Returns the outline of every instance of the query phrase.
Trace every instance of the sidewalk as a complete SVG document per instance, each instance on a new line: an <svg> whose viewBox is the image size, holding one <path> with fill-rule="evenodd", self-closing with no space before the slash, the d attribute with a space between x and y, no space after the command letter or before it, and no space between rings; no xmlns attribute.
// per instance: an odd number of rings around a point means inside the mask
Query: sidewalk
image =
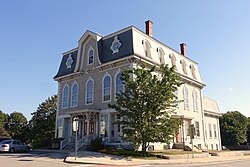
<svg viewBox="0 0 250 167"><path fill-rule="evenodd" d="M195 163L207 163L211 162L230 161L240 160L249 159L250 161L250 156L238 156L222 157L212 156L208 158L204 158L186 159L180 159L166 160L162 159L158 160L153 160L133 159L129 159L124 157L94 152L86 151L80 151L82 152L78 152L78 155L75 161L75 156L74 152L69 153L69 155L65 158L65 162L70 163L91 164L99 164L113 166L111 165L121 166L146 165L153 165L174 164Z"/></svg>

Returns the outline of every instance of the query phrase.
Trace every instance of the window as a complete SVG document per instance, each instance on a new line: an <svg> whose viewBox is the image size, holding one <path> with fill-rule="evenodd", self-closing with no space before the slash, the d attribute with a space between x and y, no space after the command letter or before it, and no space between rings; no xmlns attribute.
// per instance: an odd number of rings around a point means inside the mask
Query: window
<svg viewBox="0 0 250 167"><path fill-rule="evenodd" d="M68 105L69 101L68 103L69 99L69 88L68 84L66 84L63 89L62 102L62 108L68 108Z"/></svg>
<svg viewBox="0 0 250 167"><path fill-rule="evenodd" d="M198 96L196 91L194 89L193 94L193 99L194 107L194 111L198 111Z"/></svg>
<svg viewBox="0 0 250 167"><path fill-rule="evenodd" d="M172 66L176 66L176 56L175 58L174 54L170 54L169 57L171 60L171 62Z"/></svg>
<svg viewBox="0 0 250 167"><path fill-rule="evenodd" d="M57 138L61 138L62 136L63 120L61 119L57 119Z"/></svg>
<svg viewBox="0 0 250 167"><path fill-rule="evenodd" d="M73 84L71 92L72 92L71 97L71 107L76 107L78 104L78 86L77 82L73 82L75 83Z"/></svg>
<svg viewBox="0 0 250 167"><path fill-rule="evenodd" d="M91 47L88 52L88 65L90 65L94 63L94 51L92 47Z"/></svg>
<svg viewBox="0 0 250 167"><path fill-rule="evenodd" d="M86 93L85 98L86 96L85 103L88 104L93 104L93 95L94 87L94 83L92 78L89 78L86 83Z"/></svg>
<svg viewBox="0 0 250 167"><path fill-rule="evenodd" d="M185 122L186 132L186 136L190 136L190 128L191 120L186 120Z"/></svg>
<svg viewBox="0 0 250 167"><path fill-rule="evenodd" d="M186 62L183 60L180 61L180 62L182 66L183 73L187 75L186 66Z"/></svg>
<svg viewBox="0 0 250 167"><path fill-rule="evenodd" d="M210 123L209 126L209 137L212 138L212 128Z"/></svg>
<svg viewBox="0 0 250 167"><path fill-rule="evenodd" d="M174 98L174 103L175 107L178 107L178 87L177 89L174 93L175 97Z"/></svg>
<svg viewBox="0 0 250 167"><path fill-rule="evenodd" d="M200 137L200 131L199 126L199 122L195 122L195 126L196 136L199 137Z"/></svg>
<svg viewBox="0 0 250 167"><path fill-rule="evenodd" d="M150 44L147 40L143 40L142 42L144 49L146 57L147 57L151 58L151 54L150 49L151 48Z"/></svg>
<svg viewBox="0 0 250 167"><path fill-rule="evenodd" d="M121 73L118 73L116 76L116 83L115 94L116 98L118 94L119 95L122 91L123 93L123 86L124 88L123 82L121 78Z"/></svg>
<svg viewBox="0 0 250 167"><path fill-rule="evenodd" d="M196 79L195 69L194 65L190 65L191 72L194 79Z"/></svg>
<svg viewBox="0 0 250 167"><path fill-rule="evenodd" d="M211 144L211 150L213 150L213 144Z"/></svg>
<svg viewBox="0 0 250 167"><path fill-rule="evenodd" d="M217 137L216 125L215 124L213 125L214 131L214 138L218 138Z"/></svg>
<svg viewBox="0 0 250 167"><path fill-rule="evenodd" d="M164 52L162 48L157 48L157 51L159 59L161 64L164 64L165 63L164 56Z"/></svg>
<svg viewBox="0 0 250 167"><path fill-rule="evenodd" d="M188 88L186 87L184 87L184 109L188 110L189 108L189 100L188 97L189 99L189 95Z"/></svg>
<svg viewBox="0 0 250 167"><path fill-rule="evenodd" d="M104 78L103 83L103 101L105 102L106 101L110 101L111 99L111 77L108 75L107 74Z"/></svg>

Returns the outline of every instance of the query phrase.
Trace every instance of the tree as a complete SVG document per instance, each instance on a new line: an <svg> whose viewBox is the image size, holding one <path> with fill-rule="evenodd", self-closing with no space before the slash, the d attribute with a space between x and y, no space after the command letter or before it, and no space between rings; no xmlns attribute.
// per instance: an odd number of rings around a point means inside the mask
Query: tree
<svg viewBox="0 0 250 167"><path fill-rule="evenodd" d="M31 120L29 124L30 132L30 142L32 143L33 147L48 147L50 143L50 142L54 137L55 124L56 114L56 109L57 97L55 94L54 96L50 97L39 105L36 112L33 112L32 115L33 115Z"/></svg>
<svg viewBox="0 0 250 167"><path fill-rule="evenodd" d="M0 127L3 127L1 128L5 127L6 123L7 125L8 119L8 114L3 113L0 109Z"/></svg>
<svg viewBox="0 0 250 167"><path fill-rule="evenodd" d="M16 112L11 113L9 117L8 118L8 124L6 125L6 129L12 138L15 138L20 139L22 134L22 130L24 126L25 127L27 123L27 119L22 113L18 112L14 111Z"/></svg>
<svg viewBox="0 0 250 167"><path fill-rule="evenodd" d="M118 112L122 119L122 121L117 121L118 124L122 124L123 134L124 134L123 139L127 141L133 142L137 146L142 146L142 152L145 153L148 146L150 142L164 142L169 143L172 138L176 133L179 126L179 121L175 119L170 117L170 114L174 112L177 102L178 102L175 93L174 93L181 84L179 75L175 71L174 67L170 68L166 65L163 65L159 68L155 67L155 66L149 69L144 66L146 65L141 65L141 67L139 68L128 69L123 71L121 77L123 81L125 87L125 91L118 94L117 100L116 104L109 105L110 108L114 108Z"/></svg>
<svg viewBox="0 0 250 167"><path fill-rule="evenodd" d="M241 144L242 143L246 142L247 138L247 130L248 122L247 117L246 117L239 112L237 111L232 111L224 114L220 118L220 124L221 136L222 144L228 146L236 146Z"/></svg>
<svg viewBox="0 0 250 167"><path fill-rule="evenodd" d="M250 145L250 117L248 117L248 121L247 134L247 141Z"/></svg>

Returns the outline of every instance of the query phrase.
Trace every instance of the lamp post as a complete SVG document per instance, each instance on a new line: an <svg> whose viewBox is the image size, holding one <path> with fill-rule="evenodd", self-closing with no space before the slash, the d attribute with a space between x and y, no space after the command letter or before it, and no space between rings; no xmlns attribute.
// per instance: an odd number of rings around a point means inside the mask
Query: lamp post
<svg viewBox="0 0 250 167"><path fill-rule="evenodd" d="M78 146L77 140L78 126L78 124L79 120L76 116L73 121L73 130L75 133L75 160L76 162L77 152L78 147L77 144Z"/></svg>

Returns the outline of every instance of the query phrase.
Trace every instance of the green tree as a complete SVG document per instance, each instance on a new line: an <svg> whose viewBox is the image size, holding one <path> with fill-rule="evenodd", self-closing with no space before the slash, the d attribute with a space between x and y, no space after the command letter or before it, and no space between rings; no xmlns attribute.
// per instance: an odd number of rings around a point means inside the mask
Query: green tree
<svg viewBox="0 0 250 167"><path fill-rule="evenodd" d="M118 94L118 98L116 104L109 105L110 108L114 108L117 112L118 111L123 121L117 121L116 123L122 124L123 134L124 134L123 138L124 140L133 142L137 146L142 146L142 152L145 153L148 146L150 142L164 142L168 143L172 138L175 134L179 126L179 121L175 119L170 117L170 114L175 112L174 111L178 102L175 93L177 89L181 84L179 75L175 71L174 67L170 68L166 65L163 65L159 68L155 67L147 68L142 64L140 68L128 69L122 72L121 78L123 81L125 87L125 91Z"/></svg>
<svg viewBox="0 0 250 167"><path fill-rule="evenodd" d="M5 126L8 122L8 114L3 113L0 109L0 127L4 128Z"/></svg>
<svg viewBox="0 0 250 167"><path fill-rule="evenodd" d="M241 144L242 143L246 142L247 138L247 130L248 122L247 117L246 117L239 112L237 111L232 111L224 114L220 117L220 124L221 136L222 144L228 146L236 146Z"/></svg>
<svg viewBox="0 0 250 167"><path fill-rule="evenodd" d="M22 135L22 131L23 127L25 127L27 123L27 118L20 112L16 112L16 111L12 113L11 113L8 118L8 124L6 125L6 129L12 138L17 139L15 138L20 139Z"/></svg>
<svg viewBox="0 0 250 167"><path fill-rule="evenodd" d="M51 141L54 137L55 128L56 110L57 96L55 95L51 97L50 97L39 105L36 112L32 113L32 118L29 124L30 134L29 139L33 146L34 147L49 147Z"/></svg>
<svg viewBox="0 0 250 167"><path fill-rule="evenodd" d="M247 141L250 145L250 117L248 117L248 121L247 134Z"/></svg>

